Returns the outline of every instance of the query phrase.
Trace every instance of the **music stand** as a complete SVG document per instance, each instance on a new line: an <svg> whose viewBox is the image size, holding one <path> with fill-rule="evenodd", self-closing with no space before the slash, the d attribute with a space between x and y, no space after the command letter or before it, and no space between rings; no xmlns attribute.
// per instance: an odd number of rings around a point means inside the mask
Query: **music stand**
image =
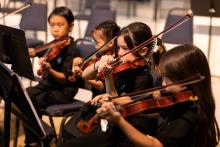
<svg viewBox="0 0 220 147"><path fill-rule="evenodd" d="M17 74L10 70L2 63L0 63L0 96L2 97L5 102L5 106L4 125L4 138L3 136L4 147L9 147L10 135L10 118L11 112L27 126L31 130L42 140L46 138L46 133L44 129L36 111L25 89L22 84L20 79Z"/></svg>
<svg viewBox="0 0 220 147"><path fill-rule="evenodd" d="M24 31L6 26L0 25L0 61L2 61L0 64L0 95L5 102L4 135L4 147L8 147L10 138L10 118L11 112L15 114L16 117L21 120L37 135L41 138L45 138L46 134L43 128L39 118L29 97L22 85L19 78L17 74L32 80L34 79L34 76L29 55L28 56L28 51ZM12 71L5 66L2 62L7 63L12 65L11 67Z"/></svg>
<svg viewBox="0 0 220 147"><path fill-rule="evenodd" d="M212 40L211 41L212 36L212 18L215 17L220 17L220 1L218 0L191 0L191 8L193 11L194 15L204 16L208 16L210 18L209 27L209 34L208 45L207 56L208 62L210 59L211 46ZM218 77L220 76L215 76Z"/></svg>
<svg viewBox="0 0 220 147"><path fill-rule="evenodd" d="M35 80L34 76L30 59L26 42L25 35L24 31L10 27L2 25L0 25L0 61L4 62L5 63L12 64L12 70L21 76L25 77L32 80Z"/></svg>

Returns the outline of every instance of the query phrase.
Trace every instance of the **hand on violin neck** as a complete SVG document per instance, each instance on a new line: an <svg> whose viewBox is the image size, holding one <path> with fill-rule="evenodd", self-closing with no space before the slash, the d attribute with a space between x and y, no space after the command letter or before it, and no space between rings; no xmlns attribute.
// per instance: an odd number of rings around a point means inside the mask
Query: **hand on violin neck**
<svg viewBox="0 0 220 147"><path fill-rule="evenodd" d="M41 65L44 70L47 71L50 69L51 69L51 65L47 62L43 62L42 65Z"/></svg>
<svg viewBox="0 0 220 147"><path fill-rule="evenodd" d="M30 57L35 57L36 55L35 49L33 48L28 48L28 52Z"/></svg>
<svg viewBox="0 0 220 147"><path fill-rule="evenodd" d="M84 60L80 57L76 57L73 59L72 66L72 67L77 66L79 66L83 61Z"/></svg>
<svg viewBox="0 0 220 147"><path fill-rule="evenodd" d="M104 93L106 94L102 94L98 95L91 100L90 103L92 105L97 105L101 104L106 101L109 101L109 98L112 96L110 94Z"/></svg>
<svg viewBox="0 0 220 147"><path fill-rule="evenodd" d="M115 105L114 106L113 102L104 102L101 107L96 110L98 111L96 111L98 116L102 118L106 119L115 123L118 123L120 119L122 116L120 113L120 112L117 111Z"/></svg>
<svg viewBox="0 0 220 147"><path fill-rule="evenodd" d="M72 72L73 74L81 77L82 76L82 72L83 72L79 66L75 66L72 68Z"/></svg>

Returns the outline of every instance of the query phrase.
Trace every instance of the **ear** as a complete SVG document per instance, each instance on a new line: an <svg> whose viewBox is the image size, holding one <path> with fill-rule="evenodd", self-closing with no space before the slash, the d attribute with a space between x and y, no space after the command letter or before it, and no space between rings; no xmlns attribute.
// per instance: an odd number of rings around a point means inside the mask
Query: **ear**
<svg viewBox="0 0 220 147"><path fill-rule="evenodd" d="M114 45L114 41L110 41L108 44L108 48L112 48Z"/></svg>
<svg viewBox="0 0 220 147"><path fill-rule="evenodd" d="M72 32L74 25L73 21L69 26L69 32Z"/></svg>
<svg viewBox="0 0 220 147"><path fill-rule="evenodd" d="M145 47L138 51L138 52L141 56L145 56L147 54L148 50L148 49L149 48Z"/></svg>

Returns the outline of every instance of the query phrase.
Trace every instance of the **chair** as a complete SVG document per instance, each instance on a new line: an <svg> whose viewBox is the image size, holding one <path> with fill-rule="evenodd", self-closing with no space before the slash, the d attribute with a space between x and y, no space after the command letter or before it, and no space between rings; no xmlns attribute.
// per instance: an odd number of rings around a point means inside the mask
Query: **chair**
<svg viewBox="0 0 220 147"><path fill-rule="evenodd" d="M189 43L193 43L193 18L192 18L185 22L176 28L167 33L162 36L162 41L163 39L164 43L179 44ZM183 16L185 15L187 11L186 10L188 9L180 8L174 8L169 11L168 16L166 20L165 28L166 28L177 21L178 20Z"/></svg>
<svg viewBox="0 0 220 147"><path fill-rule="evenodd" d="M126 13L127 17L133 16L137 16L137 0L122 0L125 1L127 6Z"/></svg>
<svg viewBox="0 0 220 147"><path fill-rule="evenodd" d="M90 17L89 18L88 23L84 37L91 37L91 33L94 28L99 24L104 21L108 20L112 20L115 21L116 19L116 11L111 9L97 8L93 8L91 12L92 12Z"/></svg>
<svg viewBox="0 0 220 147"><path fill-rule="evenodd" d="M34 3L28 8L21 13L22 15L22 17L20 23L20 28L24 30L26 33L27 43L28 47L30 47L34 48L40 45L43 45L46 41L47 43L47 9L48 11L47 1L45 4L41 3ZM45 37L44 41L38 39L37 34L38 31L42 31L45 33ZM33 34L30 38L28 35L28 31L31 32L29 31L33 32L34 36Z"/></svg>
<svg viewBox="0 0 220 147"><path fill-rule="evenodd" d="M83 1L80 1L79 6L79 12L76 16L75 14L75 19L78 20L78 28L80 38L81 36L81 27L80 22L81 20L85 20L88 21L88 25L89 27L89 23L93 20L91 18L95 19L94 18L94 12L96 13L95 9L96 11L96 9L100 10L111 11L113 10L110 10L110 0L85 0L83 6ZM101 14L102 14L102 17L104 17L106 21L107 20L106 18L110 17L108 20L112 18L111 17L111 14L110 16L105 14L106 12L103 14L102 13L99 14L95 14L95 17L100 18L100 15ZM88 9L90 12L91 13L86 13L87 11ZM115 21L115 16L114 19Z"/></svg>
<svg viewBox="0 0 220 147"><path fill-rule="evenodd" d="M57 138L56 139L57 146L59 146L62 141L62 131L66 121L68 117L73 115L74 112L79 111L80 108L87 102L92 98L92 92L89 90L84 89L80 88L79 88L77 93L74 98L74 100L72 103L68 104L61 104L48 106L45 110L42 110L43 114L49 117L50 124L53 129L55 134L56 134ZM54 123L52 117L63 117L62 122L61 120L60 131L58 135L57 134L55 131L55 128Z"/></svg>
<svg viewBox="0 0 220 147"><path fill-rule="evenodd" d="M54 8L58 7L57 6L57 0L54 0ZM66 0L64 0L66 6L68 6L68 1Z"/></svg>

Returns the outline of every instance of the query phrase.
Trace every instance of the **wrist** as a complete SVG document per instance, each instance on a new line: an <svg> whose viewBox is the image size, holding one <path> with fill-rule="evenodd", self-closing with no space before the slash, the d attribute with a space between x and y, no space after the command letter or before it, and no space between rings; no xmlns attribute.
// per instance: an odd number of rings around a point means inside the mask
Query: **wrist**
<svg viewBox="0 0 220 147"><path fill-rule="evenodd" d="M120 123L121 125L124 120L124 117L121 115L118 116L118 117L114 119L114 123L120 126Z"/></svg>
<svg viewBox="0 0 220 147"><path fill-rule="evenodd" d="M96 73L98 70L98 65L96 63L98 62L96 62L92 65L94 65L93 68Z"/></svg>

